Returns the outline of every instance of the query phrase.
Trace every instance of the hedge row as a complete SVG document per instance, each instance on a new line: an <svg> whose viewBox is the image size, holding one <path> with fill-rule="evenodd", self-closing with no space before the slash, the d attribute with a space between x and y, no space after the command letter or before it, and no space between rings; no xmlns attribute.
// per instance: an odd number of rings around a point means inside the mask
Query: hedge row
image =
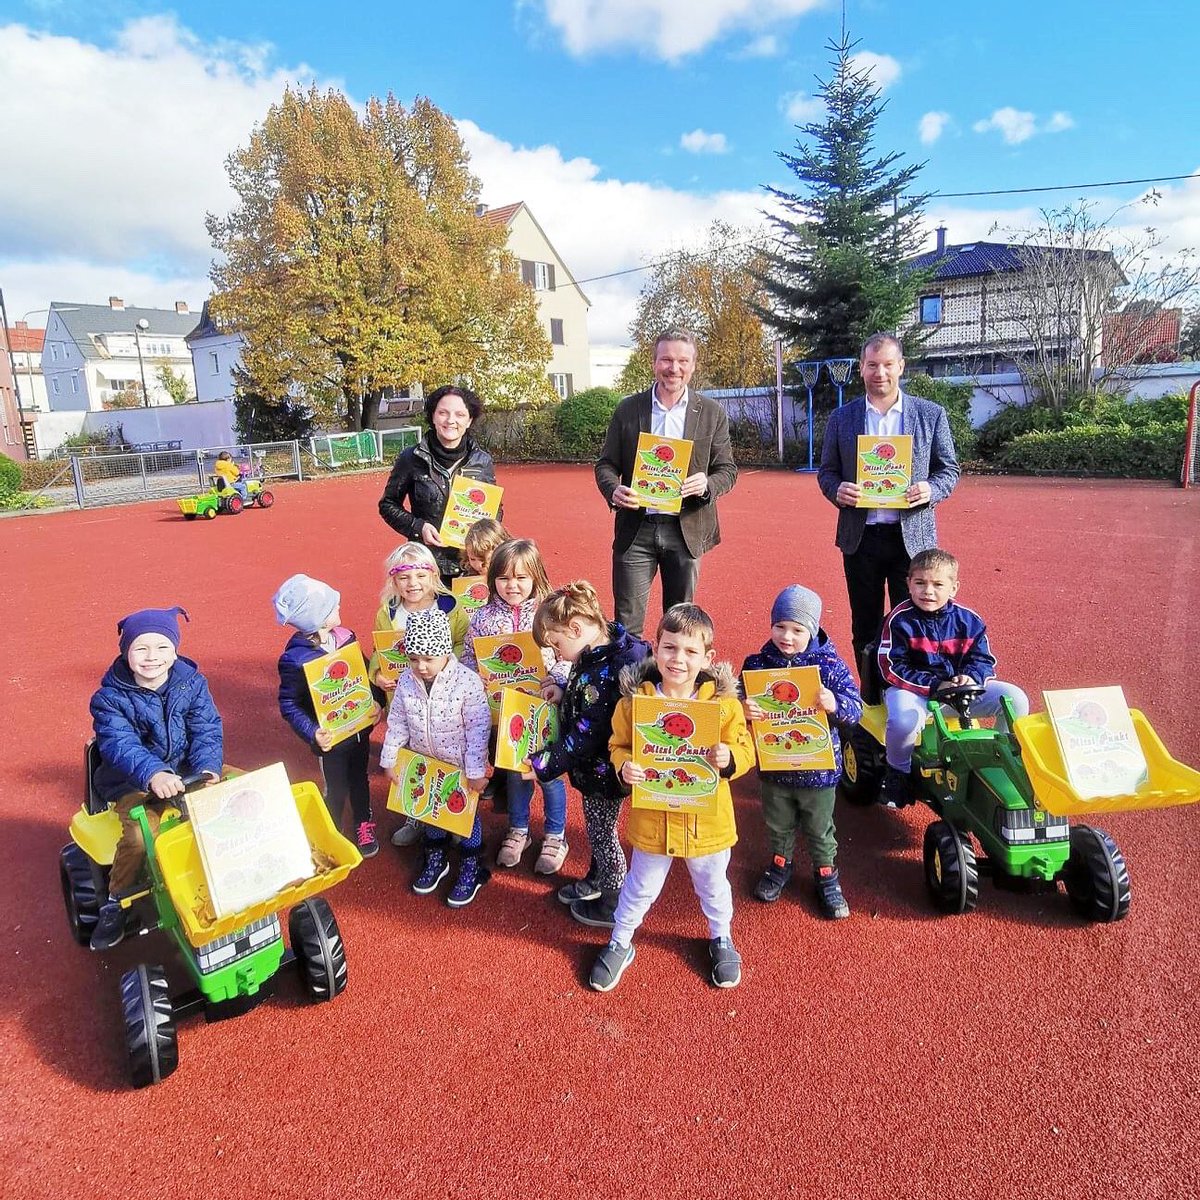
<svg viewBox="0 0 1200 1200"><path fill-rule="evenodd" d="M1000 449L996 459L1003 468L1018 472L1095 475L1129 478L1178 478L1182 462L1186 425L1180 422L1139 428L1126 426L1086 425L1052 431L1039 431L1021 434Z"/></svg>

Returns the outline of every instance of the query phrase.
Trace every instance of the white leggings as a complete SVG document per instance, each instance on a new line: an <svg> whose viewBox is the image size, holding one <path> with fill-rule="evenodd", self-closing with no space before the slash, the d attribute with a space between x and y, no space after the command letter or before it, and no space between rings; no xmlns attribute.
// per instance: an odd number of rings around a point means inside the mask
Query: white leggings
<svg viewBox="0 0 1200 1200"><path fill-rule="evenodd" d="M898 687L889 687L884 694L887 711L886 742L886 757L888 765L904 772L911 770L911 756L928 716L928 700L914 692ZM984 694L972 703L972 717L996 717L999 723L1004 721L1000 701L1003 696L1008 696L1018 717L1029 714L1029 703L1026 695L1018 686L992 678L984 686Z"/></svg>
<svg viewBox="0 0 1200 1200"><path fill-rule="evenodd" d="M612 940L619 945L628 947L636 930L659 895L674 861L674 857L633 849L629 869L621 889L616 909ZM727 878L727 869L731 855L730 848L708 855L684 858L693 886L709 926L710 938L729 938L733 911L732 890Z"/></svg>

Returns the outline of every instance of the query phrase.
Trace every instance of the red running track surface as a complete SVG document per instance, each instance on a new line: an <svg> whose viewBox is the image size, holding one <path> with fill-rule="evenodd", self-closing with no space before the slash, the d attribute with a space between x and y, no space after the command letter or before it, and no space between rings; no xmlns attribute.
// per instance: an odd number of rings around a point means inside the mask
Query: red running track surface
<svg viewBox="0 0 1200 1200"><path fill-rule="evenodd" d="M330 894L347 946L351 984L332 1005L310 1006L293 980L247 1017L211 1026L194 1017L180 1025L180 1069L159 1088L128 1091L116 993L118 975L136 961L170 960L170 948L155 935L98 957L70 941L58 891L56 857L78 797L88 697L115 650L115 619L138 606L183 603L193 614L182 647L207 673L226 722L228 760L249 767L284 758L294 779L313 777L314 763L276 714L274 661L284 642L268 600L286 574L305 570L342 589L344 617L366 635L381 582L380 562L397 541L375 513L382 474L279 487L274 510L185 524L168 502L0 521L6 606L0 953L3 1035L0 1160L5 1196L203 1197L808 1196L1192 1197L1200 1194L1197 1160L1200 814L1194 807L1105 818L1131 866L1132 913L1111 928L1080 924L1062 897L1010 895L985 885L976 914L934 916L922 885L919 847L926 811L839 810L840 865L853 917L835 924L816 918L805 872L774 908L749 896L766 856L753 776L734 787L741 840L734 852L735 934L746 964L741 988L720 992L706 981L705 925L680 867L637 938L638 956L613 994L590 993L585 976L604 935L571 922L527 857L460 912L409 892L415 855L388 846ZM961 599L986 614L1003 674L1029 689L1120 682L1180 759L1199 762L1200 495L1154 485L968 478L939 513L943 542L963 559ZM849 623L831 510L808 475L747 472L720 507L726 542L705 559L698 598L715 616L721 655L735 662L766 639L769 604L779 587L798 579L825 597L827 630L845 648ZM610 522L585 467L503 468L509 527L542 543L552 581L592 577L607 600ZM580 813L572 801L570 877L587 865ZM504 818L488 815L488 842L495 849Z"/></svg>

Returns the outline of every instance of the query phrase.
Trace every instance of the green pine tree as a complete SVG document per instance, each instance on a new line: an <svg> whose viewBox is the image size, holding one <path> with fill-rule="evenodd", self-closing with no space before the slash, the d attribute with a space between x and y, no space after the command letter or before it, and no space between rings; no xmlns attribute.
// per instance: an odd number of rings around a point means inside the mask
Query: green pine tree
<svg viewBox="0 0 1200 1200"><path fill-rule="evenodd" d="M913 321L917 295L926 278L906 269L905 260L920 251L920 214L928 196L909 194L923 163L899 167L899 152L876 157L873 145L876 124L883 110L879 88L850 59L855 46L843 29L840 40L830 42L832 79L819 82L818 94L827 108L823 119L801 126L795 153L778 153L802 186L795 193L768 186L783 212L768 215L777 232L778 247L767 253L768 265L760 278L771 300L759 311L766 324L782 337L792 357L815 359L858 356L862 341L872 333L900 331Z"/></svg>

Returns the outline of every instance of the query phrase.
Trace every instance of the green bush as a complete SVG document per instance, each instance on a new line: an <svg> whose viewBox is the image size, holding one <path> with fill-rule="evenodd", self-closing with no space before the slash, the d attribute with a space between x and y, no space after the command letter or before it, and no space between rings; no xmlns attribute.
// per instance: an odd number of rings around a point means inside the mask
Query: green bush
<svg viewBox="0 0 1200 1200"><path fill-rule="evenodd" d="M0 454L0 497L10 496L19 491L21 484L21 470L18 463L4 455Z"/></svg>
<svg viewBox="0 0 1200 1200"><path fill-rule="evenodd" d="M970 420L970 405L974 390L972 384L954 384L922 374L916 374L905 378L903 388L904 392L938 403L946 412L958 459L963 462L973 459L976 453L976 434Z"/></svg>
<svg viewBox="0 0 1200 1200"><path fill-rule="evenodd" d="M976 436L976 450L979 457L987 461L995 461L1006 445L1015 438L1027 433L1055 431L1062 428L1063 422L1062 414L1044 403L1036 402L1023 405L1012 404L1002 408L988 419L978 430Z"/></svg>
<svg viewBox="0 0 1200 1200"><path fill-rule="evenodd" d="M1174 423L1137 429L1126 426L1085 425L1054 431L1037 431L1018 435L999 452L998 461L1006 469L1019 472L1096 475L1130 478L1177 478L1181 468L1185 431L1184 423Z"/></svg>
<svg viewBox="0 0 1200 1200"><path fill-rule="evenodd" d="M577 393L563 400L553 409L559 444L559 456L573 459L594 460L600 451L613 411L621 399L621 394L613 389L602 387L593 387Z"/></svg>

